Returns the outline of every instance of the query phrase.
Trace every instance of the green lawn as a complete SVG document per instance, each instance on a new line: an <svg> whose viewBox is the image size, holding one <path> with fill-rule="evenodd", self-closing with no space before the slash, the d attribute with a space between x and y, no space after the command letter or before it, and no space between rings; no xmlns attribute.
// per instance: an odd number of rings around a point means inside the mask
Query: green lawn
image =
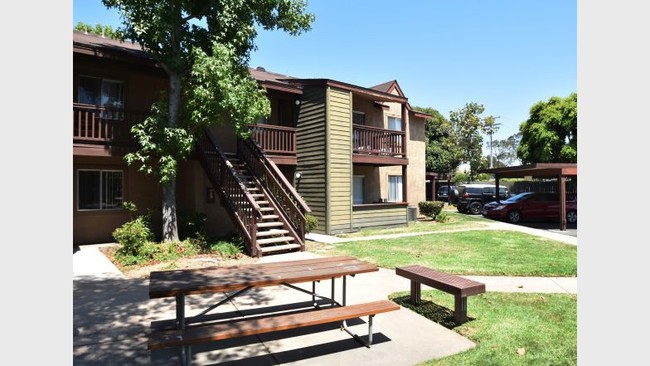
<svg viewBox="0 0 650 366"><path fill-rule="evenodd" d="M577 246L567 244L519 232L498 230L480 230L449 232L444 231L466 228L474 229L487 226L488 220L481 217L465 215L447 211L451 219L447 224L424 220L403 228L361 231L345 237L358 237L397 233L438 231L438 233L389 239L351 241L337 244L308 243L308 250L323 255L349 255L374 263L383 268L391 268L411 264L419 264L450 273L465 275L552 276L577 276ZM442 359L428 361L418 366L530 365L577 366L577 295L528 293L500 293L490 292L468 297L468 322L457 326L453 319L454 296L437 290L423 290L421 305L410 304L408 291L389 295L395 302L467 337L477 344L476 348Z"/></svg>
<svg viewBox="0 0 650 366"><path fill-rule="evenodd" d="M326 255L350 255L374 263L383 268L393 268L404 265L419 264L454 274L471 275L543 276L577 276L577 246L567 244L518 232L498 230L476 230L475 231L449 232L397 238L344 242L335 245L308 242L308 251Z"/></svg>
<svg viewBox="0 0 650 366"><path fill-rule="evenodd" d="M411 233L434 232L450 230L473 228L486 228L491 221L482 217L462 214L451 211L442 211L449 217L449 221L444 223L437 222L430 219L431 218L408 223L408 225L391 228L381 229L363 229L357 232L336 235L340 238L355 238L378 235L383 235L405 233Z"/></svg>
<svg viewBox="0 0 650 366"><path fill-rule="evenodd" d="M577 365L577 295L559 294L498 293L489 292L468 298L468 316L471 320L459 326L454 323L453 312L453 296L437 290L422 291L422 303L417 306L410 304L408 292L399 292L389 296L393 301L453 330L477 343L476 347L465 352L440 359L424 362L420 366L459 366L492 365L496 366L511 365L548 365L559 366Z"/></svg>

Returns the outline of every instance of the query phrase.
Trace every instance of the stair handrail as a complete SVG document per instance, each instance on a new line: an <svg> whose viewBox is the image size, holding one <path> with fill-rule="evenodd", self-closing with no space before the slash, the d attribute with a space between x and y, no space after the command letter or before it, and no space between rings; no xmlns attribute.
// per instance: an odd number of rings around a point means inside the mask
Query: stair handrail
<svg viewBox="0 0 650 366"><path fill-rule="evenodd" d="M269 159L263 152L262 148L252 139L246 139L238 138L237 145L238 151L240 155L246 162L250 166L251 170L267 189L273 193L272 197L284 211L290 222L300 236L300 241L304 243L306 219L306 214L311 212L311 210L282 173L274 162Z"/></svg>
<svg viewBox="0 0 650 366"><path fill-rule="evenodd" d="M236 173L233 166L223 153L218 147L212 134L209 130L205 130L202 138L199 143L199 154L204 165L205 170L214 188L218 193L223 203L229 208L228 212L237 224L250 252L251 256L258 257L260 254L260 250L256 242L257 238L257 224L262 222L262 215L261 208L247 189L245 185Z"/></svg>

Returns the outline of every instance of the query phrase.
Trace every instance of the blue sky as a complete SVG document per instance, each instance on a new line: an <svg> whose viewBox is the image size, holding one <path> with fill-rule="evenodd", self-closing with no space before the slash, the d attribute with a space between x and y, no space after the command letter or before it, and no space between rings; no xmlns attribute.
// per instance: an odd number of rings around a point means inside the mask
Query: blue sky
<svg viewBox="0 0 650 366"><path fill-rule="evenodd" d="M311 31L294 37L280 31L261 31L256 41L258 48L251 56L250 67L262 66L271 71L303 78L328 78L367 87L373 86L393 79L397 80L412 105L435 108L445 116L472 101L485 106L484 115L499 116L500 129L492 138L504 139L518 131L519 124L527 119L531 105L554 96L566 97L577 90L577 0L461 0L455 1L309 0L309 9L316 17ZM119 15L113 10L107 10L99 0L75 0L73 4L73 26L78 23L121 25Z"/></svg>

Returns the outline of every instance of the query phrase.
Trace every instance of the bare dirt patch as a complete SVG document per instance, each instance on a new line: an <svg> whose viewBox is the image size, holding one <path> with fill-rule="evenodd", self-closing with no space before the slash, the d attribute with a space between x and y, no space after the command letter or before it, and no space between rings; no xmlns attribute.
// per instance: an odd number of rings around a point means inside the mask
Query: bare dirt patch
<svg viewBox="0 0 650 366"><path fill-rule="evenodd" d="M245 255L241 255L236 258L224 258L218 255L210 254L203 254L192 256L182 257L175 260L169 261L151 263L144 265L132 266L124 267L114 259L114 253L118 246L109 246L107 247L101 247L100 250L123 274L126 278L136 278L147 279L152 271L180 269L188 269L227 266L232 265L257 262L258 258L253 258Z"/></svg>

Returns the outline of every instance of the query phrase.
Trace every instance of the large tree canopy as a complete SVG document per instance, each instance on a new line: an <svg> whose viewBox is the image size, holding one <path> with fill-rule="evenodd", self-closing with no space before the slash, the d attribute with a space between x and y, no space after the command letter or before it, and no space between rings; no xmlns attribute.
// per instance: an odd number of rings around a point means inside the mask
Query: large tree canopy
<svg viewBox="0 0 650 366"><path fill-rule="evenodd" d="M538 163L577 163L577 93L573 93L565 98L555 96L546 101L540 101L531 107L529 119L520 125L521 141L517 150L517 155L523 164Z"/></svg>
<svg viewBox="0 0 650 366"><path fill-rule="evenodd" d="M482 147L483 143L482 133L486 133L491 129L495 128L494 123L495 117L491 116L481 117L485 109L483 105L472 102L466 103L464 107L450 112L450 121L452 125L453 132L460 150L462 162L468 163L470 167L469 177L472 181L476 176L476 170L487 167L488 161L483 155Z"/></svg>
<svg viewBox="0 0 650 366"><path fill-rule="evenodd" d="M259 27L265 30L281 29L295 36L310 29L315 15L306 12L306 0L103 0L104 5L120 11L123 27L118 30L124 38L137 42L157 60L169 77L168 93L162 93L160 99L152 108L152 115L142 123L135 126L133 132L140 144L139 150L125 157L129 164L138 163L140 171L158 175L163 188L162 214L163 218L163 241L178 241L175 194L177 164L188 156L205 126L222 123L227 120L233 124L235 132L244 136L244 126L270 113L269 101L248 73L249 53L256 48L254 41Z"/></svg>
<svg viewBox="0 0 650 366"><path fill-rule="evenodd" d="M442 173L451 174L457 169L461 162L461 153L454 135L451 123L436 109L429 107L420 107L414 106L413 109L419 111L432 115L432 117L425 120L425 145L426 149L425 156L425 163L427 171Z"/></svg>
<svg viewBox="0 0 650 366"><path fill-rule="evenodd" d="M517 149L519 145L521 138L521 133L517 133L503 140L494 140L492 145L493 157L493 167L499 168L500 167L505 167L509 166L518 165Z"/></svg>

